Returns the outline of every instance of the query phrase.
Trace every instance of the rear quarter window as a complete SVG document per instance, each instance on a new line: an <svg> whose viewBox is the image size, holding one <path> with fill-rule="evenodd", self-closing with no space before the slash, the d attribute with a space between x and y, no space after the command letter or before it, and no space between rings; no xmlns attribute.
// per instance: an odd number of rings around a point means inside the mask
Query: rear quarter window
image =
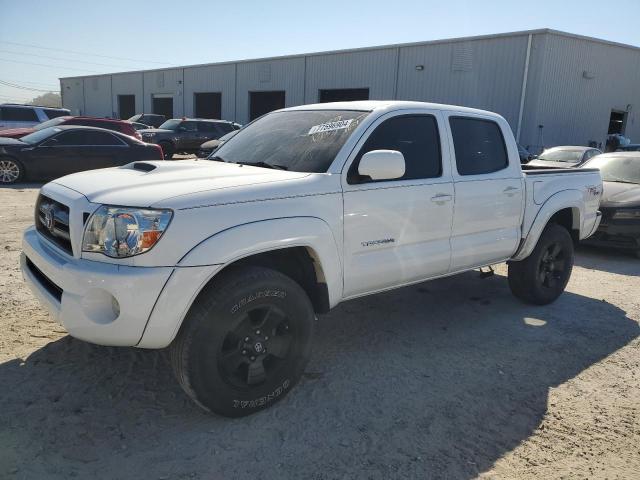
<svg viewBox="0 0 640 480"><path fill-rule="evenodd" d="M56 118L62 116L69 115L70 112L64 110L50 109L45 109L47 108L43 109L43 110L47 117L50 119Z"/></svg>
<svg viewBox="0 0 640 480"><path fill-rule="evenodd" d="M508 164L508 157L505 142L499 125L494 121L483 119L467 117L451 117L449 120L453 139L457 170L460 175L475 175L492 173L507 168Z"/></svg>

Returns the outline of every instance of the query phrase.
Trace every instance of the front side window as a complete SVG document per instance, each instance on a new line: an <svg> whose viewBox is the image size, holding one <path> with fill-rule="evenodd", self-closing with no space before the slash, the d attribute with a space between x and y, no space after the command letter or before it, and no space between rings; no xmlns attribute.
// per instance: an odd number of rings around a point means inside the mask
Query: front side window
<svg viewBox="0 0 640 480"><path fill-rule="evenodd" d="M508 167L508 157L504 140L499 125L493 121L466 117L450 117L450 124L454 145L457 169L460 175L475 175L492 173Z"/></svg>
<svg viewBox="0 0 640 480"><path fill-rule="evenodd" d="M56 142L55 145L60 146L78 146L87 145L86 139L88 132L81 130L76 131L74 130L61 133L55 137Z"/></svg>
<svg viewBox="0 0 640 480"><path fill-rule="evenodd" d="M389 119L380 124L368 138L356 157L349 170L348 177L349 184L372 180L361 178L358 174L358 166L361 158L365 153L375 150L394 150L402 153L405 161L405 173L403 177L393 180L407 180L440 177L442 168L439 134L436 119L430 115L406 115Z"/></svg>
<svg viewBox="0 0 640 480"><path fill-rule="evenodd" d="M345 142L361 122L371 112L365 111L339 110L295 110L267 114L239 131L232 141L223 144L212 158L229 162L284 169L294 171L323 173L327 171Z"/></svg>

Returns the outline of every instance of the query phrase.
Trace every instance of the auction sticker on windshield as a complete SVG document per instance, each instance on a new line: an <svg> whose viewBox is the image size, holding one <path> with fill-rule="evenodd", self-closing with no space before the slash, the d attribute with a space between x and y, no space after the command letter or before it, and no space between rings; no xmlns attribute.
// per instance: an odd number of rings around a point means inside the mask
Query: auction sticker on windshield
<svg viewBox="0 0 640 480"><path fill-rule="evenodd" d="M323 124L312 126L307 134L310 135L331 131L346 129L349 127L353 120L352 118L347 120L343 120L323 123Z"/></svg>

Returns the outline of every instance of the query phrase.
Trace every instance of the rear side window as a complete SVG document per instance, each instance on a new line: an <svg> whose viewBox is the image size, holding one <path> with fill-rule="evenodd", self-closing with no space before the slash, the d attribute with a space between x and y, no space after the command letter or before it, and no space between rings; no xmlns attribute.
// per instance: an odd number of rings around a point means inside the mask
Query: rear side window
<svg viewBox="0 0 640 480"><path fill-rule="evenodd" d="M217 123L216 125L219 132L223 135L228 133L232 131L234 131L234 128L231 124L227 123Z"/></svg>
<svg viewBox="0 0 640 480"><path fill-rule="evenodd" d="M215 133L216 131L215 124L211 122L199 122L198 125L198 130L201 132L211 133Z"/></svg>
<svg viewBox="0 0 640 480"><path fill-rule="evenodd" d="M120 146L124 145L123 141L111 134L106 132L94 131L86 132L85 143L86 145L107 146Z"/></svg>
<svg viewBox="0 0 640 480"><path fill-rule="evenodd" d="M457 169L460 175L474 175L492 173L508 167L508 158L505 143L499 125L489 120L461 117L450 117L450 123L454 145Z"/></svg>
<svg viewBox="0 0 640 480"><path fill-rule="evenodd" d="M34 109L30 108L8 107L0 107L0 119L7 121L18 121L39 122L40 121Z"/></svg>
<svg viewBox="0 0 640 480"><path fill-rule="evenodd" d="M45 109L47 108L43 109L43 110L49 119L57 118L58 117L68 115L69 113L68 111L53 109Z"/></svg>
<svg viewBox="0 0 640 480"><path fill-rule="evenodd" d="M403 180L439 177L442 171L441 164L441 155L439 135L437 123L434 117L430 115L408 115L389 119L380 124L367 140L358 154L348 173L349 183L356 183L367 180L360 177L357 172L358 167L361 157L368 152L381 149L401 151L405 160L405 175L401 178L395 180Z"/></svg>

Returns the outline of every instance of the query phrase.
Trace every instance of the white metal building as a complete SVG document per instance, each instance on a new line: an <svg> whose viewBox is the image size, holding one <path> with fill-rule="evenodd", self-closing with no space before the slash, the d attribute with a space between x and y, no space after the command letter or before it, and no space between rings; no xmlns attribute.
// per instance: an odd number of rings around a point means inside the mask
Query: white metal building
<svg viewBox="0 0 640 480"><path fill-rule="evenodd" d="M63 105L75 114L127 118L136 113L162 113L170 117L193 116L226 119L244 123L272 109L322 101L361 99L403 99L463 105L498 112L508 120L521 144L537 150L543 146L566 144L585 145L592 141L605 143L607 133L621 133L640 143L640 48L547 29L502 34L249 60L60 79Z"/></svg>

